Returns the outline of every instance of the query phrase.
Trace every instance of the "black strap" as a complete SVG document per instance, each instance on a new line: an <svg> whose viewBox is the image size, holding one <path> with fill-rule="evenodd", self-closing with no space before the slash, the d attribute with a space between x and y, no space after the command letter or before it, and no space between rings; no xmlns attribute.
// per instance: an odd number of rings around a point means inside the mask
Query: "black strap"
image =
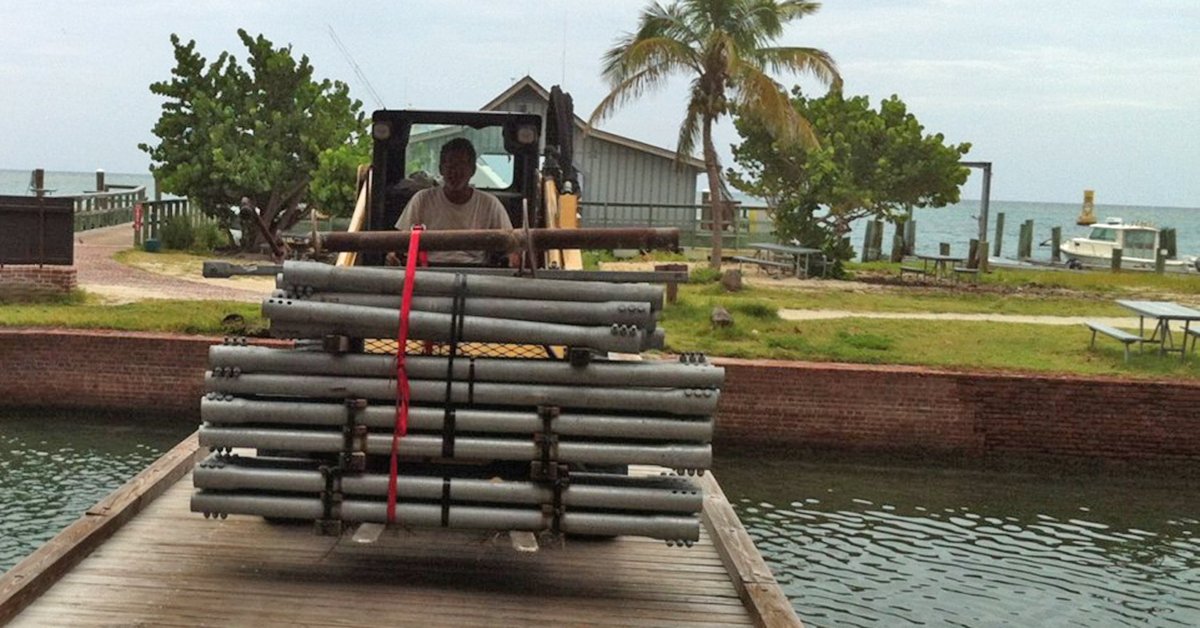
<svg viewBox="0 0 1200 628"><path fill-rule="evenodd" d="M463 331L467 275L457 272L455 276L450 326L445 393L444 398L444 413L442 443L442 457L451 459L454 455L456 412L453 400L454 362Z"/></svg>
<svg viewBox="0 0 1200 628"><path fill-rule="evenodd" d="M441 507L441 527L449 527L450 496L451 494L451 478L447 477L443 477Z"/></svg>
<svg viewBox="0 0 1200 628"><path fill-rule="evenodd" d="M468 405L474 405L474 396L475 374L476 362L475 357L471 356L469 360L468 396Z"/></svg>

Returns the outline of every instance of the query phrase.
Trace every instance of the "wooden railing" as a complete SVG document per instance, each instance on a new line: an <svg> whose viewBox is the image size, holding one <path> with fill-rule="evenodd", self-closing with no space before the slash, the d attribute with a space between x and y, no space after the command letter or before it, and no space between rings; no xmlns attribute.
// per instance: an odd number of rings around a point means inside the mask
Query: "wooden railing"
<svg viewBox="0 0 1200 628"><path fill-rule="evenodd" d="M710 246L713 235L712 220L707 215L708 205L595 202L580 202L581 227L621 227L678 228L680 232L680 242L682 246ZM736 248L749 243L774 241L773 226L765 208L736 206L734 223L723 231L723 244Z"/></svg>
<svg viewBox="0 0 1200 628"><path fill-rule="evenodd" d="M74 212L74 232L128 223L134 220L137 204L145 201L146 195L144 185L133 188L85 194L72 197Z"/></svg>
<svg viewBox="0 0 1200 628"><path fill-rule="evenodd" d="M142 246L147 239L160 239L160 232L167 222L178 216L188 216L198 213L198 207L191 204L188 199L174 199L170 200L148 201L142 203L142 208L140 214L133 217L134 227L134 246Z"/></svg>

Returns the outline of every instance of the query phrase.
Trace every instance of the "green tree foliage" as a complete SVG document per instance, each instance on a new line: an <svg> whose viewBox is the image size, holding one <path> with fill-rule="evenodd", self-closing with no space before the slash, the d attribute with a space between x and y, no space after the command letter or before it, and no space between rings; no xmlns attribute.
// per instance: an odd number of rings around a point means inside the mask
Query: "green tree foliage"
<svg viewBox="0 0 1200 628"><path fill-rule="evenodd" d="M295 224L323 152L345 146L363 126L360 101L350 99L347 85L339 81L315 80L307 55L294 60L290 46L277 48L263 36L252 37L240 28L237 33L248 51L244 66L229 52L223 52L211 64L197 52L194 40L183 45L177 35L171 35L176 64L170 80L152 83L149 90L165 99L153 133L161 140L155 145L138 145L152 157L151 171L161 180L164 191L187 197L227 227L232 215L228 208L237 205L242 197L250 197L270 229L276 233ZM251 249L261 240L257 230L248 224L243 225L242 248Z"/></svg>
<svg viewBox="0 0 1200 628"><path fill-rule="evenodd" d="M840 85L841 80L832 57L817 48L771 46L782 34L786 24L816 12L820 3L801 0L676 0L667 6L654 2L641 12L637 31L624 36L605 54L603 72L612 89L591 114L591 125L605 118L621 105L665 84L672 75L681 74L692 79L685 116L678 135L677 160L689 157L700 139L708 178L713 217L730 220L722 193L721 170L712 136L713 123L734 109L754 113L781 143L800 146L813 144L813 135L806 121L789 103L784 88L767 74L768 70L810 74L826 84ZM720 268L722 238L713 237L712 266Z"/></svg>
<svg viewBox="0 0 1200 628"><path fill-rule="evenodd" d="M766 200L773 210L776 234L783 239L798 239L803 245L819 247L838 260L848 260L854 251L842 242L854 220L869 216L897 222L912 207L938 207L957 202L970 171L958 162L970 150L970 143L946 144L943 134L929 134L895 94L873 110L866 96L844 98L838 89L818 98L805 98L798 87L793 89L792 107L810 123L820 142L818 146L807 148L780 143L762 120L752 113L739 115L735 122L744 141L734 147L734 158L741 171L730 171L731 181L738 189Z"/></svg>
<svg viewBox="0 0 1200 628"><path fill-rule="evenodd" d="M349 217L353 212L357 198L356 182L360 165L371 163L372 140L366 133L357 133L354 137L339 146L323 150L318 157L318 165L309 187L310 191L309 197L310 205L330 216Z"/></svg>

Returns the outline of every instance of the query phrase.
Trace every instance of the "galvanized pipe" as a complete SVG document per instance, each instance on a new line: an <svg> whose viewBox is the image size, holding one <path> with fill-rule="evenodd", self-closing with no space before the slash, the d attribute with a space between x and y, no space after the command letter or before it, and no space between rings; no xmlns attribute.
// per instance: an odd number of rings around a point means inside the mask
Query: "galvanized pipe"
<svg viewBox="0 0 1200 628"><path fill-rule="evenodd" d="M567 512L560 518L560 530L570 534L603 535L632 535L675 541L695 541L699 539L699 520L694 516L664 515L625 515L585 512ZM191 508L192 512L253 515L278 518L319 519L325 515L321 499L256 495L233 495L201 491L192 495ZM451 505L448 509L447 527L465 529L541 531L551 528L553 518L539 509L504 508ZM423 504L397 503L396 508L396 523L418 527L442 527L442 508L440 504ZM341 503L337 513L342 521L387 523L387 503L380 501L349 499Z"/></svg>
<svg viewBox="0 0 1200 628"><path fill-rule="evenodd" d="M552 458L568 463L607 465L630 464L648 464L680 469L707 469L711 467L711 446L706 444L633 444L560 441L552 446ZM341 431L223 427L205 426L199 429L199 442L201 446L213 448L250 448L321 453L337 453L345 450L345 438ZM493 460L530 461L540 458L541 450L532 438L516 439L459 436L454 439L454 460ZM443 453L443 437L439 434L435 436L411 433L399 440L399 455L409 458L441 457ZM390 433L366 434L365 443L357 444L369 455L390 455L393 438Z"/></svg>
<svg viewBox="0 0 1200 628"><path fill-rule="evenodd" d="M648 302L598 302L594 303L481 297L464 300L461 314L465 315L527 321L536 321L570 325L603 326L615 324L630 325L651 329L656 326L656 317ZM345 292L317 292L310 295L274 295L281 297L327 303L363 306L388 309L394 312L400 308L402 298L398 295L369 294ZM454 301L453 297L417 296L412 299L411 310L416 311L450 314L454 313Z"/></svg>
<svg viewBox="0 0 1200 628"><path fill-rule="evenodd" d="M587 414L563 412L551 420L551 431L562 436L704 443L711 442L713 428L712 418L688 419L677 417L657 418ZM341 426L347 423L347 409L344 404L296 402L292 401L262 401L237 398L228 399L215 395L201 399L201 419L213 425L240 425L248 423L307 426ZM464 433L485 433L532 434L543 430L543 421L536 413L485 409L460 408L455 411L455 430ZM442 407L410 406L408 419L410 429L417 431L441 431L444 426L445 411ZM390 406L371 406L355 412L353 422L373 428L391 428L395 421L395 408Z"/></svg>
<svg viewBox="0 0 1200 628"><path fill-rule="evenodd" d="M687 364L676 361L624 361L594 360L583 366L573 366L568 361L488 358L454 360L453 379L464 381L573 385L608 387L718 388L724 383L724 369L706 364ZM313 351L300 351L251 346L213 345L208 352L210 368L238 369L241 374L263 373L395 378L397 369L395 356L386 354L350 354L336 355ZM447 376L448 358L412 355L405 358L406 370L410 379L443 379Z"/></svg>
<svg viewBox="0 0 1200 628"><path fill-rule="evenodd" d="M450 399L446 400L447 386L443 380L410 380L410 400L419 403L442 403L450 401L456 404L535 407L544 405L565 408L599 409L692 416L710 416L715 415L719 392L713 389L611 388L576 386L533 385L453 382L450 386ZM301 398L330 399L360 398L372 400L396 401L396 383L389 379L260 374L245 374L235 377L217 377L210 370L205 377L206 391L248 395L285 396Z"/></svg>
<svg viewBox="0 0 1200 628"><path fill-rule="evenodd" d="M560 491L564 506L581 508L686 513L700 512L703 502L701 490L683 478L627 478L642 481L633 486L614 486L580 483L573 473L572 482ZM399 475L396 482L398 498L402 500L440 500L447 491L450 501L507 504L554 504L554 489L547 484L524 481ZM239 460L210 459L200 463L192 473L195 488L229 491L266 491L308 493L320 493L326 489L326 480L318 469L271 468L262 464L243 463ZM388 494L389 476L385 474L344 475L338 482L337 490L345 495L383 497Z"/></svg>
<svg viewBox="0 0 1200 628"><path fill-rule="evenodd" d="M413 290L415 296L455 296L460 291L469 298L488 297L555 301L598 302L617 301L648 302L655 311L661 310L663 303L663 287L647 284L619 284L585 281L567 281L483 275L461 275L467 279L465 285L459 285L456 274L431 271L416 271ZM353 292L379 294L401 294L405 277L401 269L373 267L340 267L313 262L289 262L283 265L281 289L309 288L323 292Z"/></svg>
<svg viewBox="0 0 1200 628"><path fill-rule="evenodd" d="M577 229L481 230L423 231L420 240L421 249L428 251L458 251L523 252L530 249L541 251L556 249L608 249L677 250L679 243L679 230L675 228L581 228ZM379 252L407 250L411 231L363 231L359 232L314 232L313 245L315 249L329 251Z"/></svg>
<svg viewBox="0 0 1200 628"><path fill-rule="evenodd" d="M648 335L642 330L633 326L612 325L607 327L552 324L463 315L460 319L462 332L459 340L465 342L482 342L557 345L592 348L597 350L636 353L646 346ZM262 305L263 316L271 320L272 334L278 337L312 337L332 334L371 338L390 338L395 336L398 323L397 311L388 309L275 298L268 298ZM414 311L409 314L409 338L421 340L446 341L451 337L453 316L445 314Z"/></svg>

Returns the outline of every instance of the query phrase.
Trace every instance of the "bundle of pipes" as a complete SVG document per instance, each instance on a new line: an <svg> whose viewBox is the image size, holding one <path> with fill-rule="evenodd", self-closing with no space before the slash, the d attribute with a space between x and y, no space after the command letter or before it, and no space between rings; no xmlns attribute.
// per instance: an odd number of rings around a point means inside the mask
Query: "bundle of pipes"
<svg viewBox="0 0 1200 628"><path fill-rule="evenodd" d="M644 536L689 544L699 537L700 492L686 477L630 478L620 471L632 464L659 465L684 473L701 472L711 466L711 436L723 370L689 354L676 361L609 360L598 356L605 351L636 352L663 342L655 323L662 306L662 290L653 286L417 272L408 329L412 340L540 344L572 347L576 360L542 360L419 355L405 356L407 426L397 444L397 356L344 352L346 345L306 339L394 337L404 276L396 270L288 262L277 279L278 291L263 304L275 335L301 339L293 350L252 347L239 343L211 347L199 442L217 452L196 471L192 510L209 514L244 514L334 522L398 522L406 525ZM394 515L389 515L387 461L397 454L401 471L395 476ZM256 448L263 457L248 459L222 455L233 448Z"/></svg>

